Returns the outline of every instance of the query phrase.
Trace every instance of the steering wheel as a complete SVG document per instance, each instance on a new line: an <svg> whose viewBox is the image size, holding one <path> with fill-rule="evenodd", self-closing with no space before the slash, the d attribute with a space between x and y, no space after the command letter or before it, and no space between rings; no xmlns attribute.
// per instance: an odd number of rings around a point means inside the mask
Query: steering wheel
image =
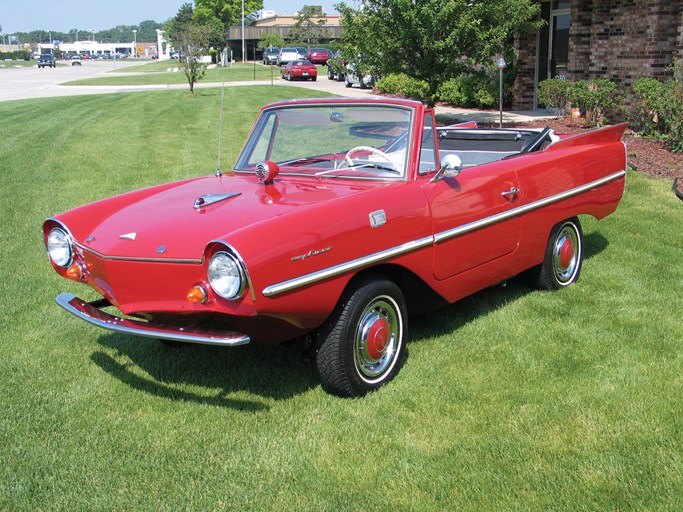
<svg viewBox="0 0 683 512"><path fill-rule="evenodd" d="M387 154L376 148L368 146L358 146L349 150L346 154L344 158L345 163L350 167L354 165L352 159L350 155L356 152L361 151L367 151L383 158L389 162L393 164L393 163Z"/></svg>

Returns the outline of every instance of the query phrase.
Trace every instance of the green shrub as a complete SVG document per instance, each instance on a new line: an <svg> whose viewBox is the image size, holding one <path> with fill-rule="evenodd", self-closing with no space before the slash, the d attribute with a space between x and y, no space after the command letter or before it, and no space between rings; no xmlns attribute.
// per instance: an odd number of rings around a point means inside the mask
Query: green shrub
<svg viewBox="0 0 683 512"><path fill-rule="evenodd" d="M379 79L376 85L377 89L382 93L399 95L404 97L423 101L427 99L429 94L429 88L427 82L410 77L404 74L390 74L384 76Z"/></svg>
<svg viewBox="0 0 683 512"><path fill-rule="evenodd" d="M454 106L466 106L470 100L464 81L461 76L460 78L451 79L441 84L437 91L437 95L440 100Z"/></svg>
<svg viewBox="0 0 683 512"><path fill-rule="evenodd" d="M621 98L617 93L617 84L605 79L596 79L594 80L581 80L571 85L569 89L569 99L572 105L578 108L584 113L589 124L593 126L602 126L607 121L606 112L617 107L621 103Z"/></svg>
<svg viewBox="0 0 683 512"><path fill-rule="evenodd" d="M666 139L671 150L677 152L683 152L683 82L680 63L675 63L672 68L674 77L663 82L650 77L644 77L637 80L633 86L633 93L635 101L634 109L631 113L630 120L634 128L643 135Z"/></svg>
<svg viewBox="0 0 683 512"><path fill-rule="evenodd" d="M546 79L538 84L538 99L541 104L545 105L550 112L559 119L564 117L568 114L569 100L569 92L572 82L562 78Z"/></svg>
<svg viewBox="0 0 683 512"><path fill-rule="evenodd" d="M472 107L487 108L492 106L497 102L496 82L491 80L486 75L469 75L454 78L442 83L437 91L438 100L442 101L455 106L467 108Z"/></svg>

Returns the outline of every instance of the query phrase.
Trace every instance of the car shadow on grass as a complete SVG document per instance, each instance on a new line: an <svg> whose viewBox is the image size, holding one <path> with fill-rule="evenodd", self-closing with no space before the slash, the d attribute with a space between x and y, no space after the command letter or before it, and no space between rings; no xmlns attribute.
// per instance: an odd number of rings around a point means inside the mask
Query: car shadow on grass
<svg viewBox="0 0 683 512"><path fill-rule="evenodd" d="M305 364L296 348L280 346L273 347L254 344L236 347L219 347L191 344L169 347L156 340L116 333L101 335L98 341L106 350L93 352L91 360L108 374L134 389L165 399L191 402L252 412L268 410L270 406L262 400L284 400L304 393L320 385L313 365ZM520 277L511 280L503 292L500 287L489 288L431 314L414 317L411 321L410 339L417 340L433 335L453 331L534 291ZM591 233L584 236L584 259L589 259L603 251L609 242L599 233ZM246 395L255 395L258 399L251 399Z"/></svg>
<svg viewBox="0 0 683 512"><path fill-rule="evenodd" d="M416 316L411 318L410 340L418 340L436 335L443 335L458 330L478 318L483 317L504 307L529 294L539 292L536 288L530 287L524 276L519 275L502 284L484 289L453 304L448 304L436 311L423 315ZM584 261L589 260L603 251L608 247L609 243L604 236L596 232L584 234ZM580 280L573 286L580 286ZM585 266L582 271L586 271Z"/></svg>
<svg viewBox="0 0 683 512"><path fill-rule="evenodd" d="M272 347L255 344L238 347L222 347L191 344L169 347L156 340L115 333L101 336L97 341L108 350L95 351L91 356L93 362L110 375L134 389L165 399L185 401L246 411L261 411L270 409L264 400L284 400L303 393L320 384L312 366L304 363L296 349L282 346Z"/></svg>

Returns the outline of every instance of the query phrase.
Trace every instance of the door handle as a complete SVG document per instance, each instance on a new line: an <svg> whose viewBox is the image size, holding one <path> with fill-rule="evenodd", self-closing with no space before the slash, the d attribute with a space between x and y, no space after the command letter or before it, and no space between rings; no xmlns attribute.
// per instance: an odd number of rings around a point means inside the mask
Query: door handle
<svg viewBox="0 0 683 512"><path fill-rule="evenodd" d="M511 196L515 196L519 194L520 190L515 187L514 187L509 190L501 193L501 197L502 196L506 198L510 198Z"/></svg>

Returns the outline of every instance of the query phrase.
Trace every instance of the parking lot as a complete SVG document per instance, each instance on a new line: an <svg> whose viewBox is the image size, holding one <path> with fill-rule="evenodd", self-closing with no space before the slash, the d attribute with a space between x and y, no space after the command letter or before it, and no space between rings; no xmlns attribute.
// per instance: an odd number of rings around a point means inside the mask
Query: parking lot
<svg viewBox="0 0 683 512"><path fill-rule="evenodd" d="M59 85L70 81L101 76L116 69L125 68L133 73L139 63L130 60L118 61L83 61L82 66L73 66L67 61L59 61L56 68L46 68L30 67L18 68L0 67L0 101L48 97L81 95L86 94L106 94L120 92L128 92L187 88L187 84L132 86L75 86ZM317 82L305 81L284 81L279 78L280 68L274 67L274 85L291 85L328 92L344 96L363 96L372 95L372 91L358 88L346 88L343 82L328 80L325 66L320 66ZM226 83L226 86L270 85L270 80ZM195 88L216 87L222 84L214 82L198 82Z"/></svg>

